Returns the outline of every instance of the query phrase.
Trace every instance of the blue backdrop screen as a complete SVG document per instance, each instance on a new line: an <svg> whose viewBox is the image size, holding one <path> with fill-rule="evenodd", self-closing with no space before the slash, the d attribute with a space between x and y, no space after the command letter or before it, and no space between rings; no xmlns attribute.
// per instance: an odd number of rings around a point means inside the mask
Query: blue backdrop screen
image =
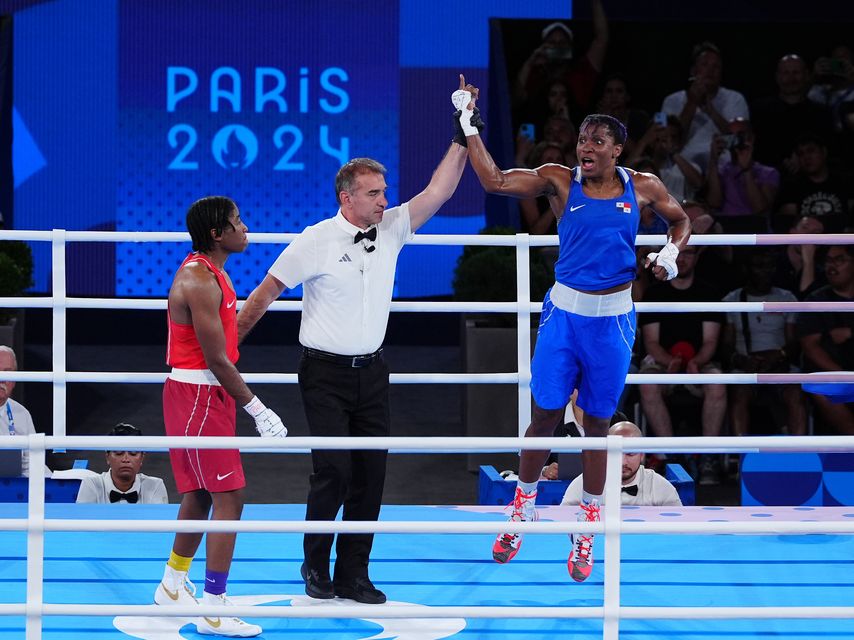
<svg viewBox="0 0 854 640"><path fill-rule="evenodd" d="M364 46L370 34L395 33L398 22L397 10L338 2L334 21L307 3L288 3L288 11L276 11L265 1L233 3L205 1L170 3L169 20L164 22L164 2L121 2L119 11L118 150L117 228L123 230L182 229L186 205L205 193L225 194L237 200L250 230L297 231L335 212L333 179L339 166L355 155L381 158L392 176L398 176L398 48L396 42ZM183 245L128 244L117 255L116 293L130 295L161 293L187 249ZM257 267L268 268L282 247L266 243L229 262L233 279L257 282ZM134 265L156 265L142 273ZM389 199L396 203L397 195L392 188Z"/></svg>
<svg viewBox="0 0 854 640"><path fill-rule="evenodd" d="M442 0L427 5L410 0L370 3L330 0L316 3L263 0L56 0L26 4L15 15L15 227L21 229L184 231L187 205L204 195L223 194L235 199L251 232L296 232L335 213L334 175L350 157L371 156L387 166L390 205L415 196L426 184L452 137L449 96L461 71L486 91L488 17L569 17L566 1L476 3L465 30L450 16L455 4ZM68 290L71 295L163 296L190 244L166 243L79 244L69 246ZM396 297L448 295L458 247L417 247L402 252L395 293ZM468 171L456 195L423 230L428 233L476 233L483 225L483 193ZM250 293L283 246L257 243L228 263L239 296ZM47 243L33 243L36 265L36 291L50 291L50 255Z"/></svg>

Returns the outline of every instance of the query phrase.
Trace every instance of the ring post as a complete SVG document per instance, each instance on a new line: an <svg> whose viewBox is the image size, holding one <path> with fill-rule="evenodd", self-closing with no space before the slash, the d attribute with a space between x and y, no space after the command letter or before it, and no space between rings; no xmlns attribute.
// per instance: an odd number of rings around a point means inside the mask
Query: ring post
<svg viewBox="0 0 854 640"><path fill-rule="evenodd" d="M519 435L523 437L531 421L531 400L530 383L531 379L530 308L530 236L526 233L520 233L516 235L517 297L517 339L518 403Z"/></svg>
<svg viewBox="0 0 854 640"><path fill-rule="evenodd" d="M26 640L41 640L42 634L43 583L44 573L45 478L44 473L46 459L45 452L45 435L40 433L29 435L29 449L30 455L28 489L29 493L28 508L27 533Z"/></svg>
<svg viewBox="0 0 854 640"><path fill-rule="evenodd" d="M620 598L621 519L622 449L622 437L610 435L606 438L607 446L606 456L605 511L604 525L605 535L605 554L607 561L605 565L604 588L604 615L603 640L619 640Z"/></svg>

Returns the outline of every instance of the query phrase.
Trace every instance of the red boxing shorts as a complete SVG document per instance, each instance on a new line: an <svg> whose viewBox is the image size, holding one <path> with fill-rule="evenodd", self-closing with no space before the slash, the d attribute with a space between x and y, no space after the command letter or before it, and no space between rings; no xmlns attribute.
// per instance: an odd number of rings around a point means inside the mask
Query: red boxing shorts
<svg viewBox="0 0 854 640"><path fill-rule="evenodd" d="M236 412L235 401L221 386L184 383L167 378L163 391L163 407L166 436L189 436L232 437L236 435ZM231 491L245 487L245 479L239 449L170 449L170 458L177 488L182 493L203 489L212 493Z"/></svg>

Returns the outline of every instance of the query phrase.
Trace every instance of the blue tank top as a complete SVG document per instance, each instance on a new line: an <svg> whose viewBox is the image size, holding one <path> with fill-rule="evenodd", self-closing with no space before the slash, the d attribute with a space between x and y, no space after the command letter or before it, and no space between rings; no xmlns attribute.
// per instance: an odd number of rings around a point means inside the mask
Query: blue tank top
<svg viewBox="0 0 854 640"><path fill-rule="evenodd" d="M581 174L578 168L573 169L573 182L570 186L568 202L557 228L560 245L559 258L555 267L555 275L558 282L574 289L584 291L594 291L610 288L634 280L636 272L635 241L640 219L640 214L631 177L623 167L615 167L624 185L623 195L612 199L596 199L586 196L583 191Z"/></svg>

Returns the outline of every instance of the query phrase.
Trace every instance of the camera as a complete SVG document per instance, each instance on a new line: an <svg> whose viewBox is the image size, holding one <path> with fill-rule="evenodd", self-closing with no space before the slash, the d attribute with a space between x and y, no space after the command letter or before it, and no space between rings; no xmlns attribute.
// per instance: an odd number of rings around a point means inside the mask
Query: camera
<svg viewBox="0 0 854 640"><path fill-rule="evenodd" d="M559 47L546 47L544 50L545 57L550 61L568 61L572 59L573 53L571 48Z"/></svg>
<svg viewBox="0 0 854 640"><path fill-rule="evenodd" d="M738 133L724 134L722 137L728 150L735 150L748 146L747 138L744 132L740 132Z"/></svg>
<svg viewBox="0 0 854 640"><path fill-rule="evenodd" d="M733 135L733 139L730 143L730 149L739 149L748 146L747 136L744 132L740 132Z"/></svg>

